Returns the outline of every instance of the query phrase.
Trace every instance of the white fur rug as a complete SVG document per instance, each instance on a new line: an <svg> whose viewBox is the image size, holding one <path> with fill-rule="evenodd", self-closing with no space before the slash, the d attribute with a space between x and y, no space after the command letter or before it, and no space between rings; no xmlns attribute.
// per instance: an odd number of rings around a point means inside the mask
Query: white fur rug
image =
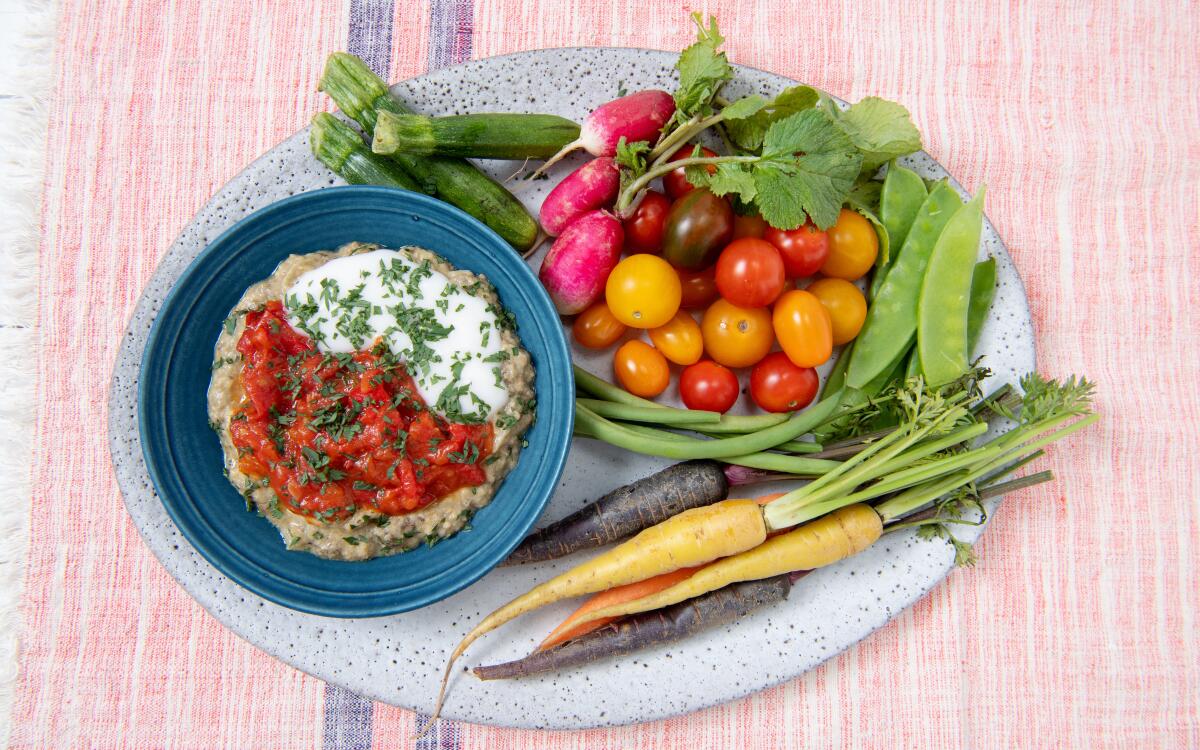
<svg viewBox="0 0 1200 750"><path fill-rule="evenodd" d="M6 541L0 547L0 747L7 747L19 650L21 618L19 608L28 535L30 492L30 452L34 415L35 358L29 355L36 343L36 275L39 246L42 178L45 149L47 103L53 74L55 8L53 0L0 0L0 537Z"/></svg>

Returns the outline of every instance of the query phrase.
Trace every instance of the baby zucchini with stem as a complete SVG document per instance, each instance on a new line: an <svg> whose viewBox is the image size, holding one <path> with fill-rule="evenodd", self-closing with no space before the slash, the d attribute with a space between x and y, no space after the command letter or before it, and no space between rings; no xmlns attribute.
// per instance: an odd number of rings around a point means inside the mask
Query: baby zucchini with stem
<svg viewBox="0 0 1200 750"><path fill-rule="evenodd" d="M379 112L371 149L378 154L402 153L420 155L522 160L527 158L544 159L554 154L564 145L576 139L580 131L579 125L562 117L545 114L487 113L431 117L414 114L403 114L384 110Z"/></svg>

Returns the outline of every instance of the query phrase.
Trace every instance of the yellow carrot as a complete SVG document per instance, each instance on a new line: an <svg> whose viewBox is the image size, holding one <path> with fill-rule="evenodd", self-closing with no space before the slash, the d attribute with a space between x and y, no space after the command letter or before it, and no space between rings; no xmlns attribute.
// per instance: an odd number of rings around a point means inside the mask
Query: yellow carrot
<svg viewBox="0 0 1200 750"><path fill-rule="evenodd" d="M761 579L794 571L818 568L851 556L870 546L882 535L882 522L877 512L868 505L858 504L842 508L788 532L772 537L753 549L719 560L673 586L640 599L593 610L578 618L581 624L597 619L616 617L657 609L692 598L737 582Z"/></svg>
<svg viewBox="0 0 1200 750"><path fill-rule="evenodd" d="M475 640L518 616L551 603L639 581L687 567L693 567L757 547L766 539L766 527L760 505L752 499L731 499L685 511L641 532L628 541L537 586L491 613L467 634L452 653L446 665L437 701L427 729L440 713L452 665Z"/></svg>

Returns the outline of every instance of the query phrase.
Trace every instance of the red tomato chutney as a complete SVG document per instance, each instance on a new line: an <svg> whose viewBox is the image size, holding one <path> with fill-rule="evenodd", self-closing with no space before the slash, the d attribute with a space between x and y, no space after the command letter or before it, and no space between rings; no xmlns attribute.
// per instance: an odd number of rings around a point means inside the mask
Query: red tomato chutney
<svg viewBox="0 0 1200 750"><path fill-rule="evenodd" d="M248 313L237 348L243 359L241 379L246 398L231 419L229 433L239 455L238 467L249 476L268 481L280 502L293 512L321 520L345 519L359 509L372 509L390 516L417 510L461 488L481 485L486 479L484 463L493 447L493 426L450 422L427 408L402 364L380 343L370 351L327 355L317 351L310 338L290 327L280 301L270 301L263 309Z"/></svg>

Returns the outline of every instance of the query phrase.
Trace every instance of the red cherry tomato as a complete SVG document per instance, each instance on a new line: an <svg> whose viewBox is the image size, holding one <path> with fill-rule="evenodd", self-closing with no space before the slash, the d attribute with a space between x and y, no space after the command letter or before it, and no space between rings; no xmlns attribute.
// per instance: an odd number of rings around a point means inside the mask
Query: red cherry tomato
<svg viewBox="0 0 1200 750"><path fill-rule="evenodd" d="M716 285L722 296L739 307L761 307L771 304L782 292L786 281L784 264L779 252L771 243L755 238L743 238L732 242L721 252L716 265Z"/></svg>
<svg viewBox="0 0 1200 750"><path fill-rule="evenodd" d="M686 178L685 169L681 167L669 173L663 177L663 184L667 194L673 199L678 199L695 188ZM688 143L673 154L668 161L675 161L691 157L695 146ZM702 157L716 157L716 153L706 147L702 147ZM716 169L714 164L707 168L710 174L715 173Z"/></svg>
<svg viewBox="0 0 1200 750"><path fill-rule="evenodd" d="M744 237L763 238L765 233L768 228L768 224L758 214L750 215L735 214L733 235L734 239L739 239Z"/></svg>
<svg viewBox="0 0 1200 750"><path fill-rule="evenodd" d="M724 413L733 406L738 397L739 385L736 375L729 369L710 360L705 360L686 367L680 375L680 392L682 400L689 409L712 411Z"/></svg>
<svg viewBox="0 0 1200 750"><path fill-rule="evenodd" d="M651 190L646 192L633 214L623 222L626 248L632 252L652 253L657 254L662 252L664 222L672 201L658 191Z"/></svg>
<svg viewBox="0 0 1200 750"><path fill-rule="evenodd" d="M711 267L700 271L692 271L684 269L677 269L682 289L681 307L685 309L697 309L706 308L720 296L715 279L715 268Z"/></svg>
<svg viewBox="0 0 1200 750"><path fill-rule="evenodd" d="M803 408L813 401L818 389L819 379L815 370L809 367L798 367L782 352L776 352L768 355L753 368L750 378L750 392L753 399L760 408L770 412L787 412Z"/></svg>
<svg viewBox="0 0 1200 750"><path fill-rule="evenodd" d="M811 276L821 269L829 254L829 238L827 233L816 228L810 221L795 230L782 230L771 227L767 228L763 237L778 249L782 257L788 278L799 278Z"/></svg>

